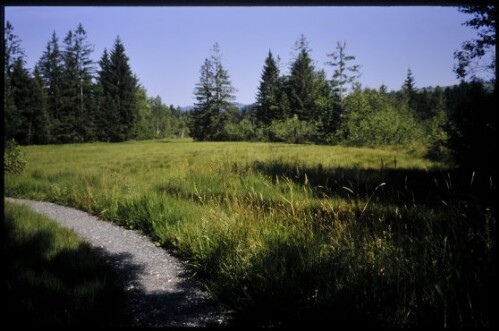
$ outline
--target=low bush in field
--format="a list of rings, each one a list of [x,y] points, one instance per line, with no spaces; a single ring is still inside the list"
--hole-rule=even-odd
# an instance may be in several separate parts
[[[10,173],[14,174],[22,172],[26,165],[26,160],[24,155],[20,148],[14,140],[8,140],[5,145],[4,156],[4,173]]]

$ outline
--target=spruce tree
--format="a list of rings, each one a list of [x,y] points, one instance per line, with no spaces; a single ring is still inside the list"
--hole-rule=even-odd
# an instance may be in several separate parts
[[[135,138],[135,126],[138,119],[138,112],[136,100],[135,100],[138,87],[138,82],[136,78],[133,74],[129,64],[129,59],[125,53],[125,49],[118,35],[109,56],[105,50],[100,63],[99,79],[101,94],[99,116],[103,117],[100,127],[107,125],[109,129],[107,133],[107,139],[111,141],[123,141]]]
[[[19,37],[14,34],[14,28],[12,24],[8,21],[6,21],[5,29],[4,34],[4,73],[7,77],[12,73],[14,65],[17,61],[21,61],[25,63],[24,57],[25,57],[24,51],[21,47],[21,41]]]
[[[322,133],[327,136],[326,140],[335,140],[343,138],[337,135],[346,117],[344,106],[344,100],[348,91],[349,86],[354,90],[356,89],[357,81],[360,76],[359,71],[361,65],[350,65],[349,62],[355,60],[355,56],[347,55],[345,51],[346,47],[346,42],[337,42],[336,49],[334,52],[327,55],[331,60],[325,63],[335,68],[330,82],[332,94],[332,104],[328,113],[323,116],[322,125]]]
[[[189,125],[191,135],[194,139],[199,141],[210,140],[211,125],[213,118],[213,99],[212,83],[213,79],[212,77],[213,73],[212,64],[210,60],[206,58],[204,63],[201,67],[200,72],[200,78],[195,88],[195,94],[196,100],[195,107],[192,112],[191,119]]]
[[[402,88],[405,93],[409,96],[413,96],[416,92],[415,84],[415,80],[411,70],[410,67],[407,72],[407,75]]]
[[[335,68],[334,70],[331,82],[333,92],[337,97],[341,104],[348,90],[348,85],[352,86],[360,76],[359,71],[360,65],[348,65],[349,61],[355,60],[355,56],[345,54],[346,42],[337,42],[336,50],[334,52],[326,55],[332,59],[325,63]]]
[[[281,81],[279,75],[279,69],[270,49],[262,71],[260,84],[257,95],[256,119],[260,124],[269,125],[274,119],[281,119],[284,117],[280,110],[282,110],[279,104],[279,99],[281,91]]]
[[[14,63],[21,61],[20,65],[24,65],[24,52],[21,46],[21,41],[18,36],[14,34],[14,28],[10,22],[6,21],[4,33],[4,114],[4,128],[5,126],[4,135],[4,143],[6,139],[12,139],[17,134],[18,128],[21,124],[19,123],[22,121],[20,111],[15,104],[12,93],[12,74],[14,70]]]
[[[222,58],[220,48],[218,43],[215,43],[212,52],[211,58],[213,73],[213,115],[214,115],[211,129],[212,133],[212,140],[224,140],[224,128],[230,117],[230,111],[234,108],[232,103],[235,99],[234,93],[237,91],[232,85],[229,74],[222,64],[221,59]]]
[[[50,142],[50,138],[52,127],[50,120],[48,109],[48,99],[43,80],[40,68],[36,65],[33,71],[32,86],[32,95],[33,117],[33,134],[31,143],[36,144],[46,144]]]
[[[64,45],[63,58],[64,64],[63,89],[63,103],[61,111],[59,133],[61,140],[65,142],[80,142],[88,140],[93,136],[93,123],[94,103],[92,99],[93,89],[92,82],[94,67],[90,55],[93,50],[92,46],[88,44],[86,32],[80,23],[75,31],[69,31],[64,40]]]
[[[415,81],[414,77],[410,68],[409,68],[407,72],[407,75],[402,87],[401,91],[404,99],[408,104],[409,108],[414,111],[417,111],[417,93],[415,85]]]
[[[291,109],[292,115],[297,115],[300,120],[308,120],[313,117],[314,109],[314,102],[313,98],[314,90],[314,66],[309,54],[310,52],[306,38],[302,35],[296,43],[295,49],[298,53],[297,57],[291,65],[288,89],[288,96]]]
[[[115,102],[110,92],[111,90],[112,80],[111,76],[109,55],[107,49],[104,49],[103,54],[99,62],[100,70],[98,71],[97,84],[97,92],[99,96],[98,101],[98,113],[96,117],[97,138],[102,141],[114,141],[119,139],[115,137],[114,131],[115,132],[114,126],[117,125],[119,118]]]
[[[59,43],[58,38],[55,32],[53,32],[44,52],[37,65],[46,93],[46,97],[47,119],[51,127],[50,129],[49,142],[57,142],[56,137],[51,134],[58,131],[60,112],[61,114],[62,102],[63,74],[64,68],[62,54],[59,48]]]
[[[40,119],[43,117],[43,96],[36,92],[40,92],[29,72],[25,67],[25,55],[21,45],[21,41],[18,36],[14,34],[14,29],[11,23],[7,21],[5,26],[4,45],[4,139],[13,139],[22,144],[40,143],[36,137],[42,122]]]
[[[30,87],[31,83],[28,71],[24,67],[23,60],[19,58],[15,62],[10,65],[8,93],[5,98],[8,99],[8,106],[5,110],[5,138],[14,139],[21,144],[28,144],[30,141],[31,129],[27,122],[27,118],[29,118],[31,113],[30,96],[31,91]]]
[[[225,138],[224,129],[227,122],[234,98],[235,89],[232,85],[227,71],[223,66],[221,62],[221,56],[219,44],[215,43],[210,58],[205,59],[200,71],[201,75],[199,81],[196,85],[194,93],[197,101],[191,117],[190,126],[191,136],[196,140],[222,140]]]

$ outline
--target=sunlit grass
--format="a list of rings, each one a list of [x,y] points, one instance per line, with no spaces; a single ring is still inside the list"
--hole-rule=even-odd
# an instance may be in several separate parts
[[[395,146],[382,149],[259,143],[194,143],[189,140],[135,142],[23,147],[28,163],[24,173],[5,177],[6,195],[54,201],[89,211],[103,218],[147,233],[160,245],[164,245],[187,259],[195,272],[207,282],[208,288],[237,311],[236,321],[258,325],[360,324],[390,326],[482,326],[490,324],[490,314],[487,306],[492,254],[496,242],[491,235],[495,225],[489,197],[495,190],[487,178],[475,177],[475,182],[470,186],[469,176],[424,159],[424,150],[419,146]],[[473,247],[465,251],[459,247]]]

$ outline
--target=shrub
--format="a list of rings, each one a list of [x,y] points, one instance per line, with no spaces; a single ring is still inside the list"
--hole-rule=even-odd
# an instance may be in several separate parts
[[[12,139],[7,141],[5,145],[4,158],[4,173],[11,173],[16,174],[22,172],[25,167],[26,163],[25,155],[21,150],[18,144]]]
[[[242,141],[261,140],[261,134],[258,133],[257,129],[250,120],[246,119],[242,119],[239,123],[234,123],[230,122],[226,124],[224,128],[226,139],[230,141]]]
[[[266,129],[266,134],[269,140],[275,142],[299,143],[303,143],[313,141],[317,131],[315,126],[312,122],[302,121],[295,115],[294,117],[286,119],[282,121],[272,121],[271,125]]]
[[[388,95],[376,91],[366,90],[355,92],[345,99],[346,120],[343,124],[342,130],[345,134],[347,142],[354,145],[379,145],[402,144],[409,143],[421,139],[423,134],[423,130],[421,126],[410,112],[402,105],[398,105],[391,100]]]

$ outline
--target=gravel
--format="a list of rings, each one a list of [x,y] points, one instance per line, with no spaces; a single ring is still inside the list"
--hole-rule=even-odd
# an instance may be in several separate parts
[[[27,205],[37,212],[44,215],[66,227],[73,230],[101,252],[109,263],[117,270],[125,286],[125,290],[133,319],[133,326],[158,327],[209,327],[226,326],[228,322],[228,315],[223,306],[215,301],[207,292],[202,290],[200,283],[189,277],[185,263],[169,254],[165,249],[155,246],[150,239],[137,231],[125,229],[109,222],[101,221],[96,217],[82,211],[48,202],[6,198],[7,201]]]

